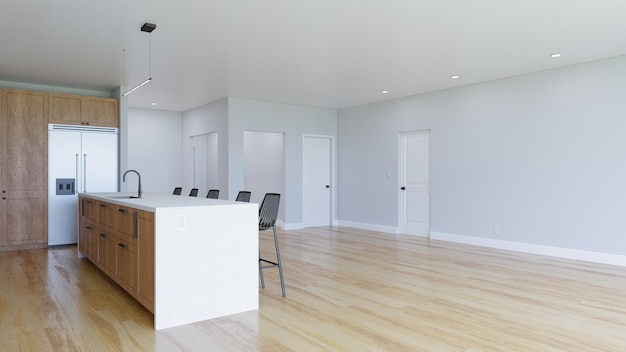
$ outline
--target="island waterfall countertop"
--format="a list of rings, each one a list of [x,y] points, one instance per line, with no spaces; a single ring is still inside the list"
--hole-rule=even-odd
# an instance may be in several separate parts
[[[98,204],[110,204],[154,213],[154,325],[156,330],[251,310],[258,309],[258,204],[165,194],[144,193],[141,198],[131,198],[136,192],[118,193],[79,193],[80,198],[96,200]],[[141,280],[142,270],[141,266],[137,273]]]
[[[176,196],[168,194],[152,193],[143,193],[141,198],[137,198],[137,192],[114,192],[112,193],[80,193],[80,195],[91,198],[115,204],[132,207],[137,209],[154,212],[159,208],[172,208],[206,206],[230,205],[235,204],[239,205],[243,203],[233,201],[214,199],[183,196]]]

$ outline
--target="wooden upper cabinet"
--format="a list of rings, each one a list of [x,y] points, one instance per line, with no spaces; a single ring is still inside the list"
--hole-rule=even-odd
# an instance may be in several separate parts
[[[82,97],[78,96],[61,95],[55,94],[50,94],[49,99],[49,122],[53,123],[68,124],[81,124],[82,119],[81,114]]]
[[[114,127],[119,127],[118,109],[118,100],[109,98],[98,98],[88,97],[83,100],[83,105],[85,100],[87,101],[87,109],[83,113],[84,120],[86,120],[87,124],[99,126]]]
[[[112,127],[119,127],[119,103],[117,99],[62,94],[50,93],[49,114],[49,122],[52,123]]]

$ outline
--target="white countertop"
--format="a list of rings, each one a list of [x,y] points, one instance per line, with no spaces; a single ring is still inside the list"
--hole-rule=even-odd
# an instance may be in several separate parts
[[[79,193],[80,196],[91,198],[119,205],[131,207],[142,210],[154,212],[159,208],[175,208],[194,207],[213,206],[236,205],[242,203],[233,201],[207,198],[192,197],[181,195],[162,194],[158,193],[143,193],[141,198],[129,198],[137,196],[137,192],[111,192],[109,193]]]

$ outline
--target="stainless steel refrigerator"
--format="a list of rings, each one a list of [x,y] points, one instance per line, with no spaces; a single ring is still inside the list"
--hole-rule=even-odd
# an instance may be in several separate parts
[[[96,192],[117,192],[119,175],[118,168],[118,129],[114,128],[50,124],[48,130],[48,173],[49,177],[48,214],[48,245],[77,244],[78,222],[78,200],[77,193]]]

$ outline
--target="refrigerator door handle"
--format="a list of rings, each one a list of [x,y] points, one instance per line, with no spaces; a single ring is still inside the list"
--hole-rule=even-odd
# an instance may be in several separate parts
[[[83,191],[85,194],[86,190],[86,186],[87,170],[87,166],[86,162],[87,158],[87,154],[84,154],[83,169]]]
[[[78,184],[79,178],[79,154],[75,154],[76,163],[75,170],[75,180],[76,184]],[[76,190],[76,187],[73,188]]]

